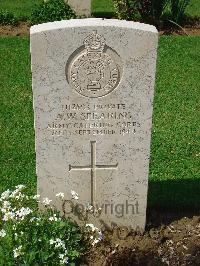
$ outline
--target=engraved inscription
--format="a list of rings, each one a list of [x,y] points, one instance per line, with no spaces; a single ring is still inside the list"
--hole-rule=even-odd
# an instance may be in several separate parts
[[[107,135],[122,135],[122,136],[139,133],[141,129],[141,123],[137,118],[133,116],[128,107],[125,103],[105,104],[85,104],[87,103],[80,104],[71,103],[62,105],[62,111],[56,115],[56,119],[47,125],[47,128],[51,133],[53,137],[76,135],[86,135],[90,136]]]
[[[96,162],[96,141],[91,141],[91,164],[88,166],[75,166],[69,165],[69,172],[73,170],[89,170],[91,173],[91,205],[94,206],[95,204],[96,184],[96,170],[105,170],[107,169],[112,170],[116,170],[118,167],[118,163],[117,163],[113,165],[98,165]]]
[[[83,96],[91,98],[95,98],[105,96],[112,92],[118,85],[121,79],[122,71],[122,67],[118,65],[120,65],[121,61],[118,54],[106,45],[105,39],[100,35],[95,32],[86,37],[84,41],[84,47],[80,53],[80,49],[77,50],[69,61],[66,66],[66,71],[67,79],[72,88],[77,92]]]

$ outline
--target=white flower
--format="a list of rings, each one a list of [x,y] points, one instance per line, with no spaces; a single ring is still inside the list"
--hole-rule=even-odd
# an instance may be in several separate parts
[[[32,217],[30,220],[30,222],[39,221],[42,219],[40,217],[36,218],[38,217]]]
[[[69,253],[68,252],[66,248],[64,252],[65,255]]]
[[[92,245],[94,246],[95,245],[102,240],[103,236],[101,231],[99,229],[97,233],[98,233],[98,234],[94,240],[93,239]]]
[[[49,218],[49,221],[56,221],[54,222],[59,221],[62,220],[56,216],[56,214],[55,214]]]
[[[90,229],[90,231],[95,235],[91,235],[90,238],[92,240],[93,240],[92,244],[93,246],[97,244],[98,242],[102,240],[103,236],[101,231],[96,227],[92,224],[86,224],[86,227]]]
[[[4,213],[5,213],[9,210],[2,208],[1,208],[1,212]]]
[[[51,246],[52,245],[54,244],[54,240],[52,239],[49,241]]]
[[[14,187],[18,190],[21,190],[27,187],[24,185],[19,185]]]
[[[98,236],[96,236],[96,237],[92,243],[93,247],[95,245],[103,239],[103,236],[101,231],[99,229],[98,232]]]
[[[60,240],[62,239],[56,238],[56,240],[51,239],[50,241],[50,245],[53,245],[54,243],[54,247],[57,248],[61,247],[65,250],[66,250],[65,246],[64,241]]]
[[[61,192],[57,194],[56,193],[56,197],[62,199],[64,198],[64,193]]]
[[[15,198],[18,199],[16,200],[22,199],[26,196],[20,192],[19,191],[18,196],[17,194]],[[26,197],[27,199],[27,196]]]
[[[18,200],[18,199],[22,199],[26,196],[25,195],[21,193],[19,189],[14,190],[12,193],[11,193],[9,197],[12,198],[14,198]]]
[[[0,232],[0,237],[2,237],[2,238],[6,236],[6,232],[3,228]]]
[[[78,194],[76,192],[72,190],[71,191],[72,199],[78,200],[79,198]]]
[[[49,218],[49,221],[56,221],[54,222],[58,221],[58,218],[56,216],[53,216]]]
[[[61,260],[60,261],[61,266],[63,264],[68,264],[68,257],[65,258]]]
[[[11,192],[9,189],[5,191],[1,194],[1,196],[0,200],[3,200],[8,199]]]
[[[6,212],[3,217],[2,220],[4,221],[13,220],[15,218],[15,214],[16,213],[12,212],[8,211],[10,212]]]
[[[19,219],[24,220],[25,216],[26,216],[31,213],[32,213],[32,211],[29,207],[25,208],[23,207],[17,211],[16,210],[16,214],[17,218],[21,218]]]
[[[86,205],[86,211],[93,212],[94,208],[93,206],[88,203]]]
[[[3,208],[10,208],[11,205],[9,201],[4,201],[3,204]]]
[[[1,212],[5,214],[6,213],[9,211],[10,211],[11,207],[11,205],[9,201],[3,201],[3,205],[2,203],[3,208],[1,208]]]
[[[40,195],[34,195],[33,198],[34,200],[38,201],[40,199]]]
[[[59,258],[62,259],[64,259],[65,254],[59,254]]]
[[[93,246],[97,244],[100,240],[101,239],[95,239],[92,243]]]
[[[21,251],[22,247],[23,246],[19,246],[19,247],[13,250],[14,255],[14,259],[15,258],[23,254]]]
[[[43,198],[43,204],[46,205],[51,205],[49,204],[53,201],[51,200],[50,199],[46,197],[47,198]]]
[[[86,227],[89,227],[93,233],[96,229],[99,229],[97,228],[92,224],[86,224]]]
[[[55,242],[55,248],[63,247],[61,248],[65,249],[65,245],[63,241],[61,239],[57,238]]]

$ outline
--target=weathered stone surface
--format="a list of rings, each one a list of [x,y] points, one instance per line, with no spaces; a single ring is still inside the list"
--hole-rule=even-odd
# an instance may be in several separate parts
[[[153,102],[157,44],[157,30],[152,26],[138,23],[114,20],[88,19],[48,23],[31,27],[31,49],[35,123],[37,172],[38,180],[38,193],[43,197],[48,197],[53,200],[57,207],[61,205],[55,197],[55,193],[65,192],[65,199],[70,199],[71,189],[79,193],[79,202],[83,204],[91,204],[102,209],[101,214],[92,219],[96,225],[105,223],[110,226],[112,222],[118,225],[144,229],[145,224],[147,196]]]
[[[67,3],[75,10],[78,15],[90,16],[91,14],[91,0],[66,0]]]

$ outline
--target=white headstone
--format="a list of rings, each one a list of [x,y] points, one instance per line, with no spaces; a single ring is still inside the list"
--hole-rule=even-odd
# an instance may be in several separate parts
[[[110,226],[113,222],[120,226],[127,226],[133,229],[139,228],[144,229],[145,225],[147,198],[149,163],[154,88],[158,34],[154,26],[131,22],[114,20],[92,19],[83,19],[57,22],[44,24],[31,27],[31,49],[35,123],[37,172],[38,182],[38,193],[43,197],[50,197],[59,208],[60,203],[55,197],[55,193],[64,192],[66,200],[71,198],[71,189],[79,194],[79,202],[84,205],[91,204],[97,209],[101,207],[101,213],[94,218],[94,224],[105,223]]]
[[[89,16],[91,15],[91,0],[66,0],[69,5],[75,10],[78,15]]]

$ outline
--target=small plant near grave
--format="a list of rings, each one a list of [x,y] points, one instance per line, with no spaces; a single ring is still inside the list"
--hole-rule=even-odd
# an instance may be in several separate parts
[[[137,0],[138,4],[138,10],[140,14],[143,21],[146,22],[156,24],[160,21],[162,16],[164,13],[166,7],[169,2],[169,0]]]
[[[169,1],[170,0],[114,0],[114,4],[118,18],[120,19],[133,20],[139,17],[140,16],[143,21],[146,22],[155,24],[158,20],[159,21],[164,12],[165,9]]]
[[[171,14],[171,20],[175,22],[176,23],[177,23],[181,24],[185,14],[185,11],[190,2],[190,0],[171,0],[170,6]]]
[[[76,18],[76,15],[73,9],[63,0],[47,0],[38,5],[31,15],[30,21],[32,25],[37,24],[48,22],[58,21],[62,20],[66,20]]]
[[[114,5],[118,19],[131,20],[135,20],[135,17],[136,19],[138,12],[138,8],[137,10],[138,5],[137,0],[114,0]]]
[[[164,20],[169,21],[173,24],[181,23],[184,17],[186,9],[190,2],[190,0],[114,0],[114,5],[118,19],[134,20],[140,17],[140,19],[144,22],[156,25],[158,25]]]
[[[0,25],[14,25],[14,26],[18,24],[18,21],[16,17],[11,13],[7,11],[0,11]]]
[[[91,246],[97,243],[100,239],[100,233],[97,228],[91,224],[87,224],[81,227],[75,224],[72,220],[64,218],[51,204],[51,200],[47,198],[40,200],[40,195],[28,196],[25,192],[25,188],[23,185],[19,185],[13,190],[8,190],[2,193],[0,199],[0,264],[9,265],[73,265],[80,256],[85,251]],[[64,193],[59,193],[55,196],[62,202],[64,197]],[[45,210],[41,212],[38,208],[39,202],[44,205]]]

